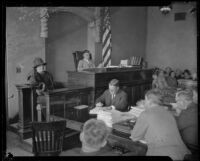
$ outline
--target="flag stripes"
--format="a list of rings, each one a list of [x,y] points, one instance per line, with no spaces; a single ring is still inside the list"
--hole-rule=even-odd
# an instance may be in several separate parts
[[[103,66],[106,67],[111,65],[111,49],[112,51],[111,42],[111,33],[110,16],[110,12],[108,7],[104,7],[103,10],[103,21],[102,25],[103,30],[102,37],[102,52]]]

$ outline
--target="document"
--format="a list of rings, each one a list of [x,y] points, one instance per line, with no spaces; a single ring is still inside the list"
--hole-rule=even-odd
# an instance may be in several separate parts
[[[136,116],[137,117],[141,116],[140,115],[145,109],[131,106],[131,110],[128,112]]]
[[[89,111],[89,114],[97,114],[101,111],[103,111],[102,107],[96,107],[92,109]]]
[[[86,105],[78,105],[80,106],[76,106],[73,108],[78,109],[84,109],[89,107]]]

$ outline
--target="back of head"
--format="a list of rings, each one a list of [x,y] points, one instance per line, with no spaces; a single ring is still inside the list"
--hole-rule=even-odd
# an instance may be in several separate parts
[[[145,95],[145,97],[153,103],[156,104],[161,104],[162,100],[162,94],[160,90],[158,89],[154,89],[147,91],[147,93]]]
[[[109,85],[119,87],[119,80],[115,79],[112,79],[109,83]]]
[[[91,148],[95,148],[96,149],[102,147],[106,142],[109,132],[108,128],[104,122],[101,120],[91,119],[86,122],[85,123],[83,127],[83,133],[82,131],[83,135],[84,143]]]

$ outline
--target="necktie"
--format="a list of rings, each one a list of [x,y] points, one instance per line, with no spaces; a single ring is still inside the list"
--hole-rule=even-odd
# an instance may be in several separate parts
[[[114,99],[115,95],[113,93],[112,96],[112,101]]]

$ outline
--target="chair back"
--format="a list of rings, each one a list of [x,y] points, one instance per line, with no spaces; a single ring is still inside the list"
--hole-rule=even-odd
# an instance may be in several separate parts
[[[85,53],[85,49],[84,51],[74,51],[76,52],[72,53],[73,55],[75,67],[76,72],[77,70],[79,61],[83,59],[83,54]],[[90,59],[92,59],[92,55],[90,53]]]
[[[32,125],[32,134],[33,148],[33,152],[35,155],[36,156],[56,156],[60,154],[62,150],[63,145],[64,133],[64,132],[66,128],[66,120],[60,120],[62,121],[46,122],[33,122]]]

